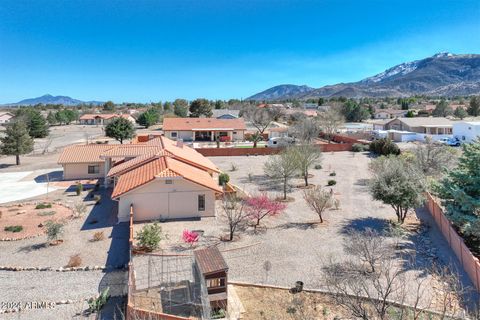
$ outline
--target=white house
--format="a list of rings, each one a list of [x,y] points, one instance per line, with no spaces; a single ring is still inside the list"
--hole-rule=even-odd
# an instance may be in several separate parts
[[[10,122],[14,117],[14,115],[12,113],[8,112],[0,112],[0,124],[5,124]]]
[[[480,137],[480,121],[460,121],[462,122],[457,122],[453,124],[453,136],[463,142],[470,142],[475,139]]]

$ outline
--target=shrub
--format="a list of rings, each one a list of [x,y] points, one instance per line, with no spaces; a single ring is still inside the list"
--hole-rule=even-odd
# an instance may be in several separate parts
[[[225,315],[225,310],[223,309],[219,309],[217,310],[213,310],[211,314],[211,319],[221,319],[225,318],[226,314]]]
[[[138,241],[139,246],[144,248],[148,251],[152,251],[158,248],[159,244],[162,239],[162,231],[160,227],[157,222],[149,225],[144,226],[141,231],[137,232],[136,238]]]
[[[370,144],[369,150],[378,155],[388,155],[392,154],[394,155],[398,155],[400,154],[400,150],[398,146],[391,140],[387,138],[384,138],[373,141]]]
[[[318,170],[322,169],[322,165],[318,164],[317,163],[314,167],[314,169]]]
[[[336,185],[336,180],[328,180],[328,184],[327,182],[328,186],[330,186]]]
[[[47,236],[48,240],[50,240],[50,241],[58,239],[58,237],[62,234],[63,230],[63,225],[60,223],[55,222],[50,220],[51,221],[47,221],[45,225],[45,232]]]
[[[77,183],[76,186],[76,195],[79,196],[83,190],[83,184],[79,183]]]
[[[95,232],[92,239],[93,242],[101,241],[105,239],[104,232],[102,231],[98,231],[100,232]]]
[[[332,172],[328,175],[331,176],[336,176],[336,172]]]
[[[87,208],[85,204],[81,202],[79,202],[75,204],[73,209],[74,213],[74,218],[78,218],[85,214],[87,210]]]
[[[186,229],[183,231],[182,238],[185,243],[187,243],[192,247],[198,242],[199,238],[199,234],[196,232]]]
[[[352,145],[352,151],[355,152],[361,152],[365,151],[365,147],[364,145],[359,143],[356,143]]]
[[[101,195],[94,195],[93,199],[95,202],[95,204],[100,204],[101,200]]]
[[[16,225],[12,226],[6,226],[4,229],[4,231],[12,232],[14,233],[21,232],[23,229],[23,227],[19,225]]]
[[[228,174],[224,173],[220,173],[219,176],[219,185],[225,185],[229,182],[230,178]]]
[[[56,214],[56,212],[54,211],[45,211],[41,212],[38,212],[37,215],[40,216],[51,216]]]
[[[41,204],[37,204],[35,208],[36,209],[41,209],[52,208],[52,204],[50,203],[39,203]]]
[[[76,254],[71,256],[67,265],[65,266],[70,268],[73,267],[77,267],[81,265],[82,261],[82,260],[79,254]]]
[[[88,299],[88,303],[90,312],[94,313],[100,311],[107,302],[110,296],[109,293],[109,286],[102,291],[98,297]]]

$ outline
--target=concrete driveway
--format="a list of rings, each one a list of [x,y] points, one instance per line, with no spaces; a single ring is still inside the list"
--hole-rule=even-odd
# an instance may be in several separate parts
[[[14,201],[25,199],[41,195],[47,193],[47,183],[44,179],[37,179],[51,170],[36,170],[34,171],[10,172],[0,173],[0,203],[4,203]],[[48,190],[50,192],[59,189],[49,185]]]

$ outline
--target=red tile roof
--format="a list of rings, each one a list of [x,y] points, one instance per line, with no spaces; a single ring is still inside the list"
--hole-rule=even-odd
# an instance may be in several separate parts
[[[246,130],[245,122],[242,118],[236,119],[227,119],[205,118],[165,118],[163,122],[163,131],[185,131],[208,130]]]

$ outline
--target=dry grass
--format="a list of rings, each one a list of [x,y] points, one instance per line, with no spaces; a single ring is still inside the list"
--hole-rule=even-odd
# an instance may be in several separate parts
[[[80,254],[76,254],[72,256],[71,256],[67,265],[65,266],[68,267],[77,267],[81,265],[82,264],[82,260],[80,256]]]
[[[101,241],[105,239],[104,232],[102,231],[98,231],[100,232],[95,232],[91,241],[94,242]]]

